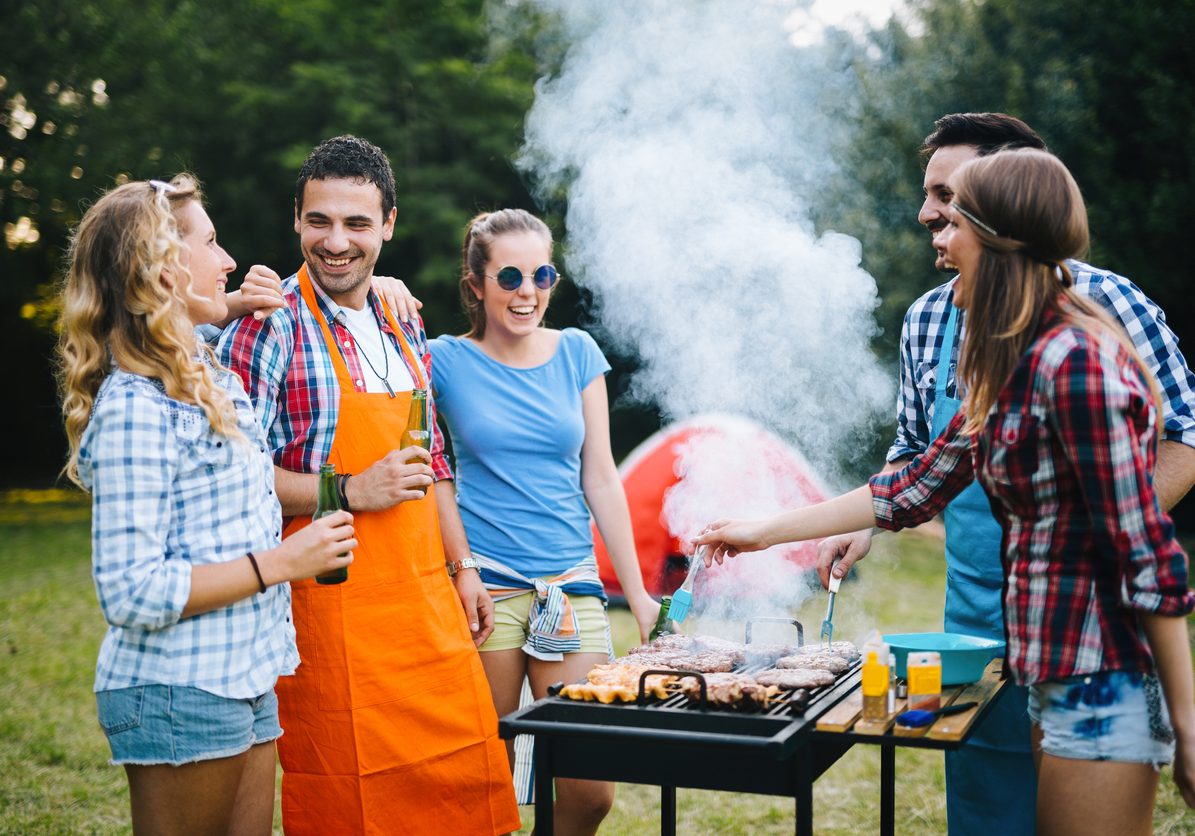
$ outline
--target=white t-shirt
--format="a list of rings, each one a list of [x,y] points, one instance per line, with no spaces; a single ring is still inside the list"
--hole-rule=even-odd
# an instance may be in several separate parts
[[[387,393],[382,376],[388,374],[387,381],[394,392],[409,391],[414,388],[414,382],[406,365],[392,339],[385,337],[369,303],[360,311],[341,306],[345,319],[345,324],[357,343],[356,347],[366,391],[370,393]]]

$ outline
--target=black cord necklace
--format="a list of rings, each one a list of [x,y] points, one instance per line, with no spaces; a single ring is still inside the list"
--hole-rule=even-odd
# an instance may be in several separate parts
[[[389,353],[385,349],[385,343],[386,337],[371,305],[370,311],[377,326],[381,344],[384,362],[384,375],[379,375],[375,367],[366,354],[359,338],[357,342],[357,351],[366,362],[374,376],[381,380],[390,398],[395,398],[396,394],[388,382],[389,370]]]

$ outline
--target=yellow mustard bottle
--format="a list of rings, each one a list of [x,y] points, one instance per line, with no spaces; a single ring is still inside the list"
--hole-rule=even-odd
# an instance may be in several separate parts
[[[862,720],[867,721],[884,721],[889,713],[890,660],[888,645],[883,643],[865,645],[863,652],[863,661],[861,675],[861,688],[863,697]]]

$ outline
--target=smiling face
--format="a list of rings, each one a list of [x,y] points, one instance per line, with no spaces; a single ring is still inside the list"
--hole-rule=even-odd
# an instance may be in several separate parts
[[[217,242],[215,228],[201,204],[195,200],[188,200],[175,214],[184,246],[180,255],[180,264],[189,271],[191,278],[189,292],[185,293],[188,317],[196,325],[218,322],[227,316],[228,310],[224,291],[228,275],[236,266],[235,262]]]
[[[918,215],[918,221],[930,231],[931,239],[935,240],[949,222],[948,207],[953,198],[953,190],[947,185],[950,178],[958,168],[966,162],[979,156],[978,149],[970,144],[939,147],[928,160],[923,183],[924,201]],[[934,243],[938,256],[935,262],[935,268],[941,271],[949,271],[954,268],[943,260],[942,250]]]
[[[374,183],[343,178],[310,180],[305,184],[301,214],[296,213],[295,230],[299,233],[302,254],[313,279],[336,303],[359,310],[364,306],[373,272],[383,243],[392,237],[396,212],[392,208],[388,217],[383,217],[381,192]]]
[[[961,309],[966,309],[975,280],[983,251],[983,247],[971,222],[955,211],[952,206],[947,213],[949,219],[946,225],[935,238],[934,245],[939,254],[939,260],[952,265],[952,269],[957,269],[959,277],[955,284],[953,292],[953,304]]]
[[[486,277],[473,276],[472,291],[482,303],[485,315],[485,339],[518,339],[534,333],[542,321],[547,309],[551,291],[537,288],[531,276],[539,266],[550,263],[551,255],[550,243],[544,236],[532,231],[517,231],[496,236],[490,246],[490,258],[485,267]],[[503,290],[494,277],[500,269],[512,265],[524,274],[523,282],[515,291]]]

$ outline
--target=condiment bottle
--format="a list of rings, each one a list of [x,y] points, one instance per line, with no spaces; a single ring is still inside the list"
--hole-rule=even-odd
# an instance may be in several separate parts
[[[907,662],[908,709],[934,710],[940,707],[941,689],[941,661],[939,652],[928,651],[924,652],[910,652]]]
[[[866,721],[884,721],[890,713],[890,653],[889,646],[881,641],[870,641],[864,644],[861,677],[861,687],[863,698],[862,718]]]

